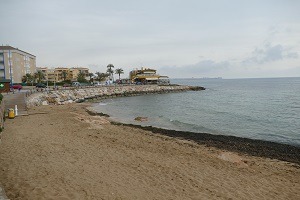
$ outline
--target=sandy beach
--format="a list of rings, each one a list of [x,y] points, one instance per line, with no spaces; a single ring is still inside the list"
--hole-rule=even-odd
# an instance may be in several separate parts
[[[199,144],[195,142],[152,133],[151,131],[132,127],[112,124],[104,117],[89,115],[85,110],[89,103],[54,106],[43,106],[31,108],[28,116],[17,117],[12,120],[7,119],[0,146],[0,181],[9,199],[51,199],[55,200],[72,199],[300,199],[300,169],[298,164],[262,157],[251,156],[241,152],[231,152],[227,150]]]

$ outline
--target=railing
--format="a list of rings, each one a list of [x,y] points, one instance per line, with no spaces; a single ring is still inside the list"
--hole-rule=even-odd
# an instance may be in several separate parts
[[[135,76],[161,76],[158,74],[138,74]]]

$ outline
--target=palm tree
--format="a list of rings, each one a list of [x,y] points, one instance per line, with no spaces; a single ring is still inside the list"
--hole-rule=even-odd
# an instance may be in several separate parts
[[[34,77],[32,74],[27,73],[26,75],[28,83],[29,82],[31,82],[31,83],[33,87]]]
[[[113,64],[109,64],[107,67],[107,73],[109,73],[110,79],[114,80],[112,79],[114,79],[113,74],[113,70],[111,69],[115,67],[114,66]]]
[[[25,73],[27,74],[22,77],[22,82],[25,83],[31,83],[33,85],[34,78],[31,74],[27,73]]]
[[[32,78],[32,75],[28,73],[25,73],[27,74],[22,77],[22,82],[25,83],[29,82]]]
[[[62,71],[62,77],[64,81],[66,81],[67,75],[68,75],[66,71]]]
[[[119,81],[120,79],[120,74],[124,74],[124,72],[122,68],[118,68],[114,71],[116,72],[114,73],[119,75]]]
[[[22,78],[22,83],[26,83],[27,81],[27,77],[24,75]]]
[[[108,78],[109,74],[106,73],[96,72],[97,78],[96,76],[96,80],[100,81],[104,81],[107,76]]]
[[[40,82],[45,78],[44,73],[40,70],[39,70],[35,73],[34,74],[34,78],[38,80],[38,83],[42,83]]]
[[[94,74],[93,73],[89,73],[88,75],[90,79],[90,82],[92,82]]]
[[[86,74],[80,71],[77,76],[77,81],[80,82],[86,82],[88,81],[84,78],[87,77],[84,75]]]
[[[108,68],[107,71],[107,72],[109,75],[110,79],[113,79],[113,75],[114,71],[112,69]]]

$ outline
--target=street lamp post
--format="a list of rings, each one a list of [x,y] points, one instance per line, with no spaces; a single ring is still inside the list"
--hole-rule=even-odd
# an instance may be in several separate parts
[[[56,88],[56,73],[54,71],[54,91]]]
[[[49,91],[48,78],[48,73],[47,75],[47,90],[46,88],[47,92]]]
[[[9,60],[10,72],[10,77],[11,87],[13,85],[12,72],[11,58],[11,52],[9,49],[9,57],[8,55],[9,59],[8,62]]]

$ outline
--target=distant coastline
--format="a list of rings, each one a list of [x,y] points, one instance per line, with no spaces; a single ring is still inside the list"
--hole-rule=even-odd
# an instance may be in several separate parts
[[[202,79],[224,79],[221,77],[201,77],[203,78],[199,78]]]
[[[239,80],[246,79],[244,80],[251,79],[285,79],[290,78],[295,79],[300,78],[300,76],[295,76],[291,77],[249,77],[235,78],[231,78],[215,77],[195,77],[179,78],[171,78],[169,79],[173,80],[190,79],[188,80],[193,79],[201,79],[199,80],[208,79],[214,79],[231,80]]]

